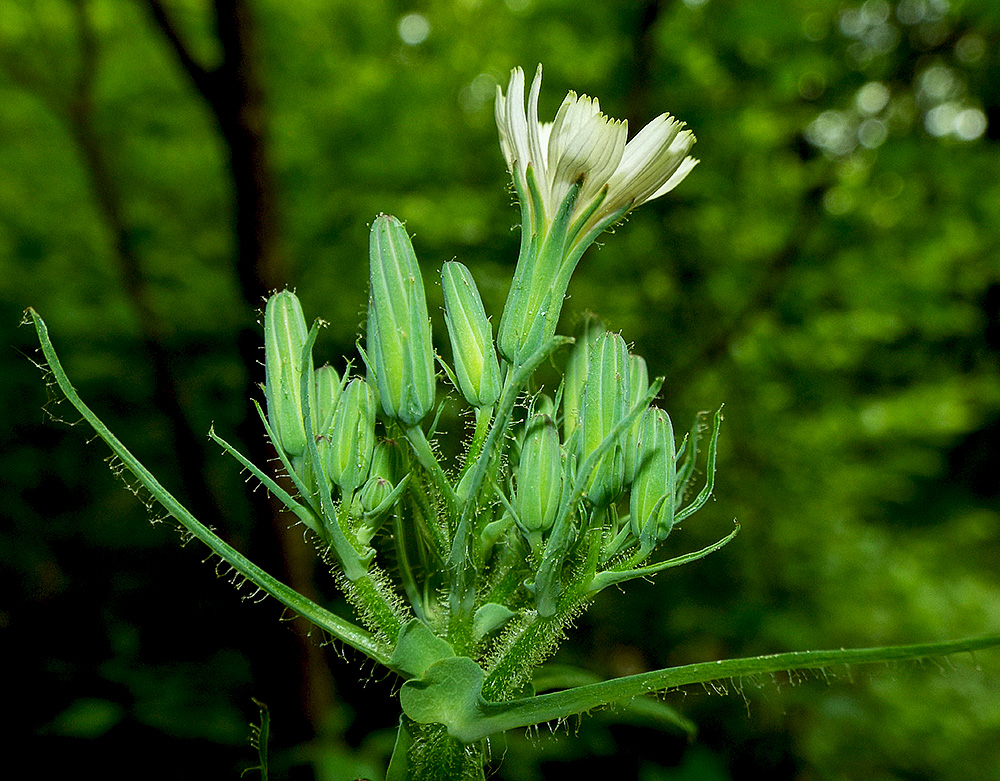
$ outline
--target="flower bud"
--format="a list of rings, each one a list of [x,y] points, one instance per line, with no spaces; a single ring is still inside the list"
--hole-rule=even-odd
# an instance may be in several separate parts
[[[636,475],[631,489],[630,506],[632,532],[636,538],[642,540],[644,536],[651,541],[662,541],[670,532],[674,523],[676,492],[676,457],[673,430],[669,416],[661,409],[649,408],[642,418],[638,438]]]
[[[587,377],[582,396],[580,454],[580,465],[596,450],[618,422],[627,415],[626,400],[629,383],[628,348],[619,334],[604,333],[599,336],[593,345]],[[624,460],[622,443],[617,442],[604,452],[588,480],[587,497],[595,506],[605,506],[611,503],[622,490],[624,481]]]
[[[555,520],[561,499],[563,483],[563,466],[557,429],[551,417],[542,413],[531,418],[528,422],[518,468],[515,505],[522,527],[527,533],[548,531]]]
[[[597,336],[603,332],[603,328],[596,320],[589,320],[577,340],[570,354],[565,373],[562,398],[563,414],[563,431],[564,441],[568,442],[570,437],[579,424],[583,390],[586,382],[592,349]]]
[[[367,332],[367,354],[377,382],[378,395],[384,414],[408,426],[417,425],[433,407],[436,387],[430,326],[424,289],[419,267],[409,238],[401,223],[391,216],[381,215],[373,223],[370,240],[370,293]]]
[[[308,330],[299,299],[291,292],[286,290],[272,296],[266,304],[264,317],[266,393],[268,420],[276,439],[275,446],[281,448],[291,456],[300,456],[304,452],[306,443],[301,395],[302,351],[308,336]]]
[[[316,397],[314,417],[314,431],[317,436],[325,435],[332,426],[337,403],[341,393],[342,387],[341,378],[335,369],[328,364],[315,370],[313,375]]]
[[[330,447],[328,470],[330,479],[339,486],[344,494],[348,495],[362,485],[368,474],[375,442],[374,428],[376,411],[374,395],[369,385],[362,379],[356,378],[346,386],[338,403],[330,436]]]
[[[449,262],[444,264],[441,272],[445,306],[445,316],[452,347],[454,367],[461,391],[468,402],[475,407],[487,407],[495,404],[500,394],[500,377],[498,361],[493,343],[493,334],[475,283],[468,269],[459,262]]]
[[[629,355],[629,390],[626,402],[626,412],[641,401],[649,390],[648,369],[645,361],[641,356]],[[637,467],[638,440],[641,423],[641,417],[632,426],[629,430],[623,447],[625,466],[625,483],[630,484],[634,481]]]
[[[363,511],[368,514],[373,513],[392,493],[393,487],[391,483],[385,479],[376,475],[372,475],[365,483],[360,493],[360,504]]]

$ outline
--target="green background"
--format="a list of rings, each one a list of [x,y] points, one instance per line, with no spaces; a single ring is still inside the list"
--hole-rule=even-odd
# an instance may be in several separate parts
[[[107,469],[104,449],[76,419],[45,385],[31,328],[16,327],[26,306],[39,310],[81,395],[150,469],[227,539],[272,571],[334,606],[338,598],[308,549],[204,436],[209,426],[262,459],[268,455],[247,403],[263,378],[258,309],[268,288],[294,286],[308,314],[328,321],[317,352],[341,369],[365,316],[368,224],[379,211],[404,219],[422,263],[441,353],[447,355],[437,269],[454,257],[470,266],[496,323],[517,254],[517,216],[493,125],[492,96],[513,66],[546,65],[540,114],[550,118],[568,88],[599,96],[604,110],[636,129],[666,109],[695,131],[700,164],[678,190],[640,209],[583,258],[564,312],[567,330],[586,311],[596,312],[666,379],[661,402],[681,429],[697,412],[726,404],[715,500],[666,542],[671,554],[700,548],[742,523],[739,538],[713,557],[600,597],[558,656],[607,677],[701,660],[793,650],[919,642],[997,631],[1000,626],[1000,496],[996,457],[1000,428],[1000,8],[991,0],[743,1],[428,0],[416,3],[326,0],[8,0],[0,13],[0,312],[3,325],[0,636],[5,664],[6,757],[28,759],[42,777],[94,767],[107,777],[234,778],[255,760],[247,739],[257,697],[271,706],[275,778],[377,778],[391,748],[395,681],[282,619],[278,605],[240,598],[194,543],[183,550],[170,523],[149,525],[145,508]],[[606,711],[536,737],[513,733],[491,744],[500,779],[566,778],[578,770],[618,779],[1000,779],[1000,655],[991,651],[945,661],[732,682],[665,696],[700,727],[695,742]]]

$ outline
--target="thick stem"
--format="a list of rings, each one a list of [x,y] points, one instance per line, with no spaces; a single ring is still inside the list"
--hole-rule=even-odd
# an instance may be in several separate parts
[[[485,748],[482,741],[466,744],[449,736],[445,727],[439,724],[419,725],[404,717],[404,724],[400,727],[409,731],[412,741],[407,748],[407,767],[403,778],[407,781],[485,781]]]

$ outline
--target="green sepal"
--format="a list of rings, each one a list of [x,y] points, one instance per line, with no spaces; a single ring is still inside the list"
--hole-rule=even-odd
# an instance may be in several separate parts
[[[626,415],[629,389],[629,356],[627,346],[619,334],[603,333],[595,341],[590,358],[587,377],[582,396],[581,425],[581,437],[579,445],[579,460],[583,461],[596,450],[615,426]],[[587,498],[596,507],[607,507],[624,489],[625,464],[623,450],[624,442],[617,442],[605,453],[595,467],[587,482]]]
[[[676,457],[673,430],[669,416],[662,410],[649,407],[639,423],[639,432],[634,446],[638,465],[630,496],[631,528],[633,534],[648,551],[657,543],[666,538],[674,526],[677,493],[676,486]]]
[[[646,362],[641,356],[629,354],[629,389],[627,395],[627,405],[630,409],[646,392],[649,386],[648,370]],[[624,478],[626,485],[633,484],[641,459],[638,448],[639,431],[642,423],[641,419],[635,423],[629,431],[624,443],[623,448],[625,467],[625,474]]]

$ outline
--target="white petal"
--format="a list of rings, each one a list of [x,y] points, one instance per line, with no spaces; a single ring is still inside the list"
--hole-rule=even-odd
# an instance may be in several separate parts
[[[686,157],[667,181],[656,191],[645,200],[650,201],[663,195],[670,191],[683,181],[683,180],[700,160],[690,157]]]
[[[614,191],[629,192],[629,198],[642,197],[654,191],[669,176],[669,172],[661,174],[660,169],[681,127],[681,123],[675,121],[668,115],[664,114],[650,122],[627,144],[619,168],[610,179],[610,186]]]
[[[536,176],[536,181],[543,183],[547,181],[548,176],[545,151],[543,145],[541,131],[539,125],[537,107],[542,75],[542,66],[539,64],[529,92],[528,104],[527,127],[529,146],[529,154]],[[542,187],[543,191],[548,188]]]
[[[505,120],[507,131],[507,140],[512,152],[517,170],[523,180],[527,165],[530,161],[530,154],[524,104],[524,74],[519,66],[512,71],[506,98]]]

